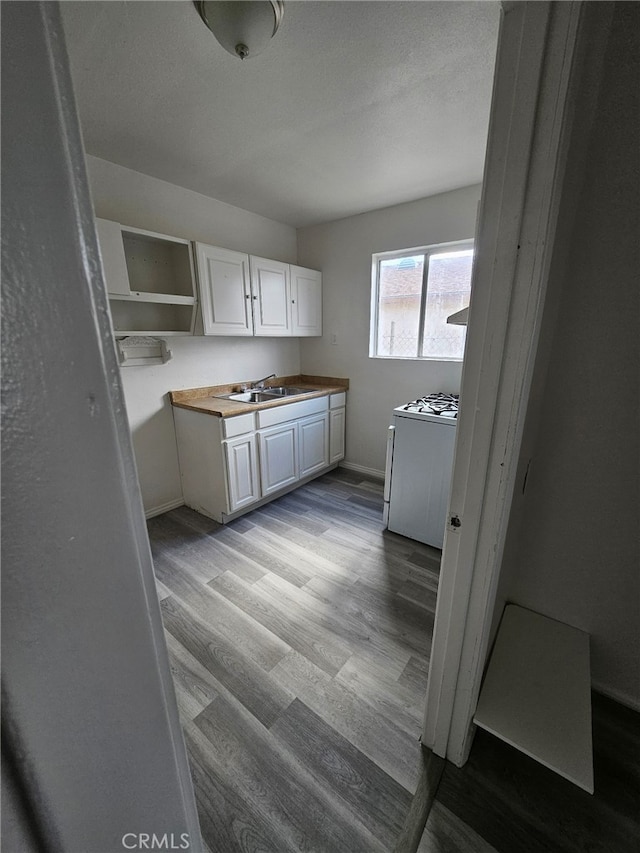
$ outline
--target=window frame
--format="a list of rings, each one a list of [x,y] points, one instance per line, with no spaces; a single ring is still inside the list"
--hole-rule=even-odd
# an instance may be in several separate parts
[[[467,249],[475,250],[475,242],[473,237],[461,240],[438,244],[376,253],[372,254],[370,328],[369,357],[378,359],[404,361],[417,361],[462,362],[465,355],[460,357],[426,356],[422,354],[424,343],[424,331],[426,320],[426,303],[428,286],[429,260],[432,255],[442,254],[448,251],[463,251]],[[378,330],[380,301],[379,296],[380,269],[382,261],[410,257],[420,255],[424,257],[418,324],[418,341],[417,354],[412,356],[382,355],[377,353]],[[472,280],[473,278],[473,265],[475,257],[472,261]]]

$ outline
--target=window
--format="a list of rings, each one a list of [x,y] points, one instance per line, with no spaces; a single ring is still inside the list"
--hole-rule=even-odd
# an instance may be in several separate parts
[[[462,360],[464,352],[466,327],[446,324],[447,317],[469,305],[473,254],[473,241],[467,241],[400,252],[375,254],[373,260],[372,323],[370,357],[418,359]]]

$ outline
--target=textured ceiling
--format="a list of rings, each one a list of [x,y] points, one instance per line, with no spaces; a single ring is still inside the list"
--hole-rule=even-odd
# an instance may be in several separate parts
[[[263,54],[243,62],[225,52],[202,22],[191,1],[73,2],[66,0],[61,5],[86,148],[88,153],[286,223],[303,226],[416,199],[481,181],[499,17],[498,2],[440,2],[288,0],[281,29]]]

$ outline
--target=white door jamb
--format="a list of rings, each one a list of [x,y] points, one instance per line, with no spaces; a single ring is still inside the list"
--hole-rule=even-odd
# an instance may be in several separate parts
[[[453,478],[438,595],[422,742],[460,767],[468,757],[473,735],[472,718],[477,701],[489,640],[489,635],[544,302],[571,119],[570,76],[575,52],[581,3],[516,2],[503,4],[482,200],[477,232],[472,293]]]

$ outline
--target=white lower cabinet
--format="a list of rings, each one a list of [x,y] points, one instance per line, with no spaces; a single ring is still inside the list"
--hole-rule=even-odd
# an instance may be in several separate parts
[[[346,392],[331,394],[329,404],[329,456],[328,460],[329,464],[333,464],[343,459],[345,455],[346,407]]]
[[[293,488],[296,483],[327,470],[344,456],[344,412],[345,394],[341,393],[287,404],[225,418],[178,407],[173,408],[183,492],[186,505],[222,523],[275,496]]]
[[[345,455],[345,406],[331,410],[329,414],[329,434],[330,438],[329,449],[329,463],[334,463],[343,459]]]
[[[224,446],[230,511],[234,512],[258,500],[260,496],[260,484],[257,465],[256,438],[254,432],[236,438],[225,441]]]
[[[292,422],[258,431],[258,438],[260,459],[261,489],[262,496],[266,496],[294,483],[299,479],[297,451],[298,443],[298,426],[296,422]]]
[[[329,464],[328,431],[328,416],[326,412],[321,414],[308,417],[298,422],[300,473],[300,479],[323,469]]]

